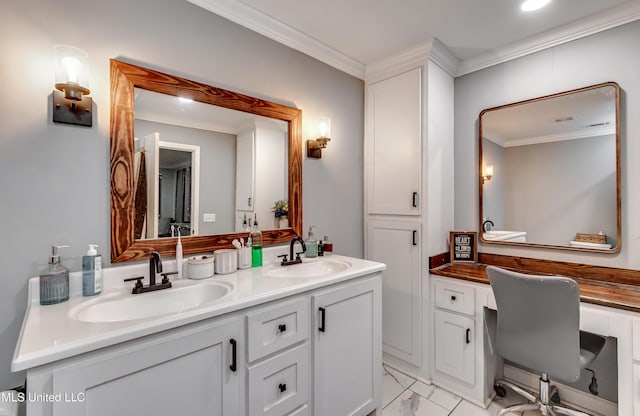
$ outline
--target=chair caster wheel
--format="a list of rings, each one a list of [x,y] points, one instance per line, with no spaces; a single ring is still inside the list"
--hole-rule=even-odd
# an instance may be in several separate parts
[[[559,393],[556,389],[551,396],[550,399],[551,402],[557,405],[561,405],[561,401]]]
[[[505,397],[507,392],[505,387],[499,384],[495,384],[494,386],[494,390],[497,396],[503,398]]]

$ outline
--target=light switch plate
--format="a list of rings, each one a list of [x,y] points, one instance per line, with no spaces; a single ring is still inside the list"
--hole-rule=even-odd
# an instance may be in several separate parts
[[[207,223],[210,222],[215,222],[216,220],[216,214],[214,213],[204,213],[203,216],[203,222]]]

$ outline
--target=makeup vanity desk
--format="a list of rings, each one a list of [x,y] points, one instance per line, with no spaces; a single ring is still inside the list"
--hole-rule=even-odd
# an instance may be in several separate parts
[[[525,273],[545,275],[562,275],[574,278],[579,283],[581,298],[580,329],[617,339],[618,381],[618,415],[640,415],[640,271],[490,254],[479,253],[479,263],[462,263],[444,264],[444,256],[437,256],[430,259],[430,282],[433,310],[433,378],[435,382],[475,403],[486,407],[493,397],[493,380],[502,374],[502,362],[494,350],[493,341],[495,335],[489,322],[491,315],[485,313],[485,309],[497,309],[486,271],[486,266],[493,265]]]

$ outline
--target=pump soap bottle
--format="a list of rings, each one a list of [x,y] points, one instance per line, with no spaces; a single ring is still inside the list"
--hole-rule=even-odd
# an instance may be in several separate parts
[[[49,266],[40,274],[40,305],[47,305],[55,304],[67,301],[69,298],[69,277],[68,270],[61,265],[57,249],[69,246],[60,246],[52,245],[52,254],[48,259]]]
[[[102,291],[101,255],[97,254],[97,249],[98,245],[90,244],[86,255],[82,257],[82,271],[83,281],[82,279],[83,296],[92,296],[98,294]]]
[[[310,258],[317,257],[318,253],[318,242],[315,238],[313,234],[312,229],[316,226],[310,226],[309,229],[307,240],[305,242],[306,249],[305,252],[305,257]]]
[[[253,229],[250,235],[251,242],[252,258],[252,267],[258,267],[262,266],[262,234],[258,228],[257,216],[255,216],[254,219]]]

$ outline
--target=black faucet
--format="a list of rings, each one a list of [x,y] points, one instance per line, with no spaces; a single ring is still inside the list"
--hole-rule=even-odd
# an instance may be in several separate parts
[[[299,237],[294,237],[290,243],[290,253],[289,255],[290,261],[287,260],[287,254],[277,256],[283,259],[280,265],[284,266],[303,263],[299,255],[306,251],[306,246],[303,239]],[[294,254],[294,247],[296,242],[300,242],[303,251],[295,253],[296,255],[295,259],[293,258]]]
[[[159,254],[157,251],[153,251],[150,256],[149,261],[149,276],[150,286],[156,286],[156,273],[162,273],[162,262]]]
[[[144,276],[142,276],[124,279],[125,282],[132,281],[136,281],[132,291],[133,294],[143,293],[158,290],[170,288],[172,287],[172,285],[168,278],[169,275],[177,274],[177,271],[173,272],[162,273],[162,262],[159,254],[157,251],[153,251],[150,256],[149,261],[149,286],[144,286],[142,282]],[[163,278],[160,284],[156,284],[156,273],[160,273]]]
[[[495,226],[495,224],[490,220],[485,220],[482,224],[483,233],[484,232],[486,232],[490,230],[491,229],[487,227],[489,223],[491,226]]]

